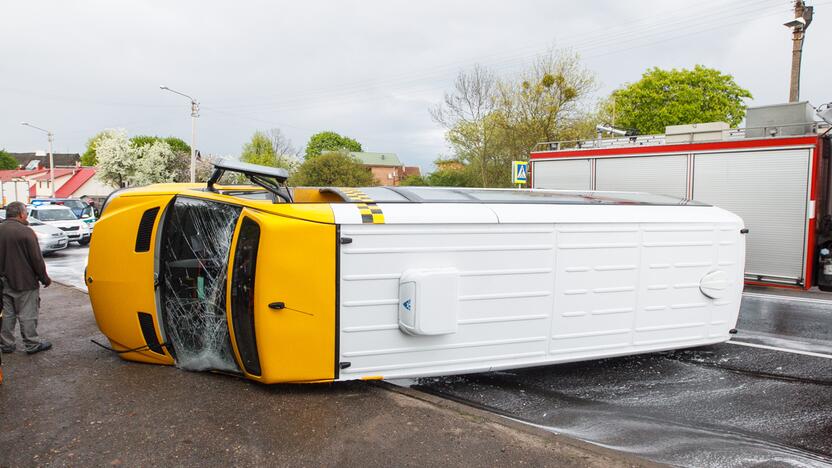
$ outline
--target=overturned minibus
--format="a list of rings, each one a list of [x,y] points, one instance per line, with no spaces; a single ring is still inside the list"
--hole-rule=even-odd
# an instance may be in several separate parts
[[[683,199],[636,193],[406,187],[338,188],[288,188],[285,171],[235,162],[219,162],[207,184],[164,184],[124,190],[113,194],[105,204],[91,244],[86,280],[98,327],[123,359],[236,374],[264,383],[311,382],[445,375],[543,365],[712,344],[728,340],[737,320],[742,287],[745,246],[743,221],[726,210]],[[254,186],[218,185],[221,176],[231,172],[246,176]]]

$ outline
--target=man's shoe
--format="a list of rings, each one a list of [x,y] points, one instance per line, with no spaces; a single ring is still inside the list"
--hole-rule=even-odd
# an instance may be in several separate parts
[[[31,355],[42,351],[46,351],[52,348],[52,344],[50,342],[46,341],[41,341],[36,348],[29,350],[26,351],[27,354]]]
[[[2,354],[7,354],[12,353],[15,351],[15,347],[7,347],[4,346],[0,347],[0,352],[4,353]]]

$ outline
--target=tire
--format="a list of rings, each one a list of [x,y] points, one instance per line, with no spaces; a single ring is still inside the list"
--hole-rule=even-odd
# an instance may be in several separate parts
[[[824,286],[825,285],[819,285],[818,287],[820,291],[827,292],[832,292],[832,285],[828,285]]]
[[[90,244],[90,238],[85,238],[87,239],[84,239],[77,241],[80,246],[86,246]]]

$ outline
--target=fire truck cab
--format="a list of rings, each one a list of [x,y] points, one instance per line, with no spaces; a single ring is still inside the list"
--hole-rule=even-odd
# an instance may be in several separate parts
[[[530,154],[530,170],[533,188],[572,190],[639,191],[697,200],[729,210],[743,218],[748,229],[745,283],[808,289],[815,285],[826,291],[832,291],[832,190],[830,186],[830,127],[828,123],[815,121],[815,111],[807,101],[782,105],[748,108],[746,129],[733,129],[721,122],[667,127],[664,135],[640,135],[577,141],[545,142],[537,145]]]

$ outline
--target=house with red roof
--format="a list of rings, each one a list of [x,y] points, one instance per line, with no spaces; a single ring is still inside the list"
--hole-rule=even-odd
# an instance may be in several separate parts
[[[41,197],[48,197],[52,196],[51,175],[49,169],[35,169],[33,170],[6,170],[0,171],[0,205],[4,206],[13,201],[28,203],[31,199]],[[96,197],[105,197],[116,188],[106,184],[95,178],[96,168],[78,166],[71,168],[55,168],[54,179],[56,189],[55,196],[59,198],[79,198],[83,196]]]

